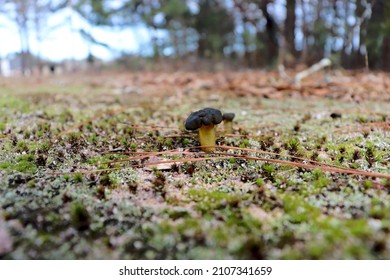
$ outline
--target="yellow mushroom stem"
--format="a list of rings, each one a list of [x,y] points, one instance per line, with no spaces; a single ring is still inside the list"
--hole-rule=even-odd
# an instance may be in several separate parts
[[[201,146],[212,146],[216,145],[216,130],[215,125],[211,124],[212,125],[206,125],[208,126],[202,125],[199,129],[199,137]],[[216,149],[214,148],[203,148],[201,149],[205,152],[212,152]]]
[[[225,134],[232,134],[232,121],[226,120],[224,120],[224,126]]]

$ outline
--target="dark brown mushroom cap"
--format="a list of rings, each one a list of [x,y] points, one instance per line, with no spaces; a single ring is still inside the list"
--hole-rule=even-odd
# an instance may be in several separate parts
[[[223,116],[223,120],[230,121],[232,121],[234,119],[235,115],[234,113],[224,113]]]
[[[222,115],[221,111],[213,108],[204,108],[204,109],[194,112],[191,113],[187,119],[185,123],[185,128],[188,130],[195,130],[199,128],[204,125],[206,126],[209,125],[214,124],[214,125],[218,124],[222,122]]]

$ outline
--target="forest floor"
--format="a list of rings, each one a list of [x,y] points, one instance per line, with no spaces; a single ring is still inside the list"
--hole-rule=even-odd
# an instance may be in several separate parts
[[[89,75],[0,79],[0,258],[5,259],[390,259],[390,79],[389,74],[336,71],[317,74],[306,79],[299,85],[293,84],[287,78],[281,79],[276,72],[249,71],[232,73],[98,73]],[[235,115],[232,134],[225,134],[223,123],[218,126],[217,148],[213,154],[200,151],[197,133],[186,132],[183,124],[189,113],[209,106]]]

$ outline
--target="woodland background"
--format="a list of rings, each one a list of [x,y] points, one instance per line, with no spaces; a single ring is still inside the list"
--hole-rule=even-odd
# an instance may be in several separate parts
[[[47,18],[67,10],[77,14],[89,24],[90,28],[76,30],[88,46],[98,45],[110,49],[110,42],[101,41],[90,32],[93,28],[102,27],[120,30],[142,26],[148,30],[150,37],[147,54],[131,52],[125,48],[116,54],[113,65],[138,70],[156,70],[169,67],[194,70],[203,69],[216,70],[220,69],[271,68],[281,65],[288,67],[294,67],[298,65],[310,65],[325,57],[330,58],[333,64],[347,69],[368,68],[372,70],[390,70],[390,2],[385,0],[278,0],[274,1],[268,0],[133,0],[114,1],[110,0],[60,0],[56,1],[40,0],[0,0],[0,16],[12,21],[18,28],[20,39],[21,50],[18,54],[22,59],[22,72],[45,63],[45,54],[40,51],[31,53],[30,42],[33,36],[38,43],[57,30],[58,26],[47,26]],[[91,50],[86,60],[92,65],[97,59]],[[68,25],[67,21],[58,25]]]

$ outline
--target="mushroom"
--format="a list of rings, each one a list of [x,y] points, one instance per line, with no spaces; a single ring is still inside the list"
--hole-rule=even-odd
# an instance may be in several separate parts
[[[223,119],[225,131],[226,134],[231,134],[232,132],[232,122],[235,116],[235,114],[233,113],[224,113],[223,115]]]
[[[185,123],[185,128],[188,130],[197,130],[198,128],[200,142],[201,146],[212,146],[216,145],[216,130],[215,125],[216,125],[222,122],[222,114],[219,110],[212,108],[204,108],[204,109],[191,113],[187,119]],[[202,148],[203,151],[208,152],[212,152],[215,148],[208,147],[210,148]]]

